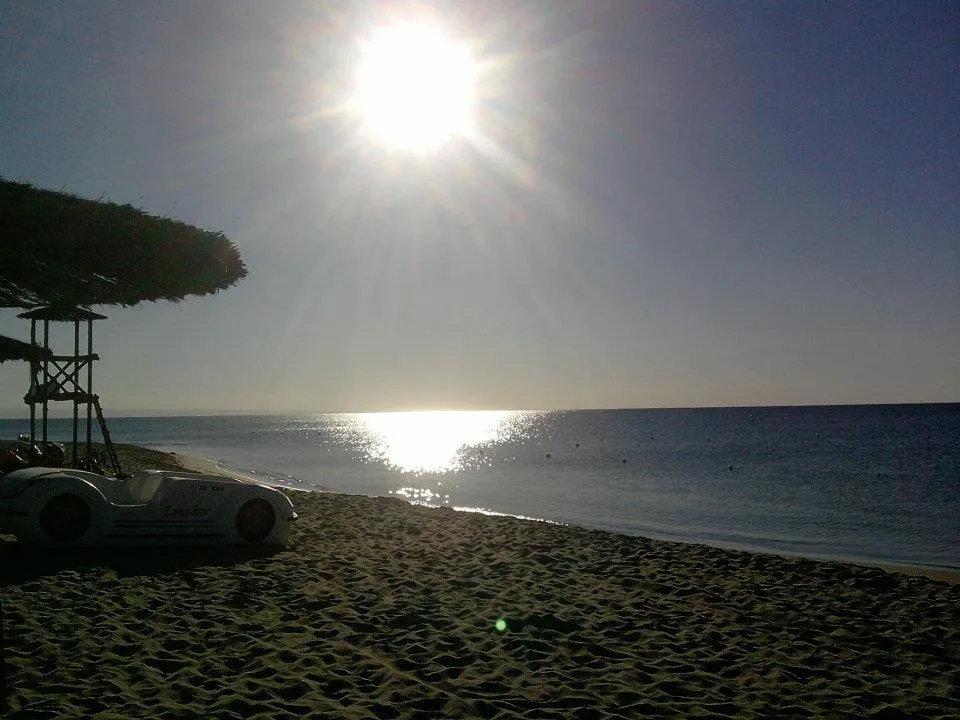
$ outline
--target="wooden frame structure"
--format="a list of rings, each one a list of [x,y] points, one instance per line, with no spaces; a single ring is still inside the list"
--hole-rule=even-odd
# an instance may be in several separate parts
[[[100,358],[93,350],[93,321],[107,318],[83,307],[68,307],[46,306],[22,313],[17,316],[31,321],[31,344],[43,350],[30,359],[30,384],[23,401],[30,406],[30,443],[37,444],[37,405],[41,408],[40,439],[44,447],[48,441],[49,402],[54,401],[68,401],[73,403],[73,442],[72,465],[77,468],[80,464],[79,449],[80,407],[85,406],[86,431],[85,435],[86,457],[91,455],[93,414],[95,410],[110,462],[118,476],[122,476],[122,469],[110,438],[97,395],[93,393],[93,363]],[[74,326],[74,346],[72,355],[54,353],[50,346],[50,322],[72,322]],[[86,351],[81,353],[81,325],[86,322]],[[42,346],[37,339],[38,323],[42,323]]]

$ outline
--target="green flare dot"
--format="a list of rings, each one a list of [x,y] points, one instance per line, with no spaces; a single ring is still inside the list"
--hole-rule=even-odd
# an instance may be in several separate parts
[[[496,620],[495,625],[496,630],[500,632],[504,632],[507,627],[507,622],[501,618]]]

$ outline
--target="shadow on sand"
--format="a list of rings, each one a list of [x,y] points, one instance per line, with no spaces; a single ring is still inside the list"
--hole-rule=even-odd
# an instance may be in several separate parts
[[[270,557],[284,549],[279,546],[139,547],[87,548],[45,546],[0,539],[0,588],[46,576],[53,575],[65,570],[76,570],[86,567],[107,568],[114,571],[119,577],[160,575],[203,566],[227,566]]]

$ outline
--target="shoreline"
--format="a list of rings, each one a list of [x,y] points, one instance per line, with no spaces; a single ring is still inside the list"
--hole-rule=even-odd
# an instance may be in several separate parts
[[[786,559],[793,558],[822,562],[848,564],[863,567],[880,568],[891,573],[900,573],[912,576],[921,576],[952,585],[960,584],[960,570],[935,566],[902,564],[856,558],[812,556],[795,553],[767,551],[751,547],[705,543],[695,540],[681,540],[643,536],[633,536],[611,530],[584,527],[540,518],[524,518],[506,513],[495,513],[498,515],[533,522],[546,522],[593,532],[608,532],[626,537],[641,537],[659,542],[672,543],[683,545],[701,545],[722,550],[770,555]],[[290,490],[296,492],[333,492],[324,490],[314,490],[271,483],[263,479],[223,466],[216,460],[192,453],[168,453],[181,463],[184,469],[193,472],[239,477],[260,483],[271,484],[283,490]],[[435,510],[448,510],[452,509],[435,506],[422,506]],[[474,513],[479,511],[453,509],[456,512]]]

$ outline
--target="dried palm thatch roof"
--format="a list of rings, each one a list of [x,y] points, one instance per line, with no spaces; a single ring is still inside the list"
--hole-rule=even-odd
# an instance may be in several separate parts
[[[66,193],[35,188],[28,184],[0,179],[0,307],[119,305],[128,306],[147,300],[180,300],[188,296],[214,293],[234,285],[248,273],[238,249],[223,233],[199,229],[181,222],[151,215],[132,206],[84,199]]]
[[[41,347],[6,336],[0,335],[0,363],[10,360],[26,360],[28,361],[52,356],[52,352],[47,348]]]

